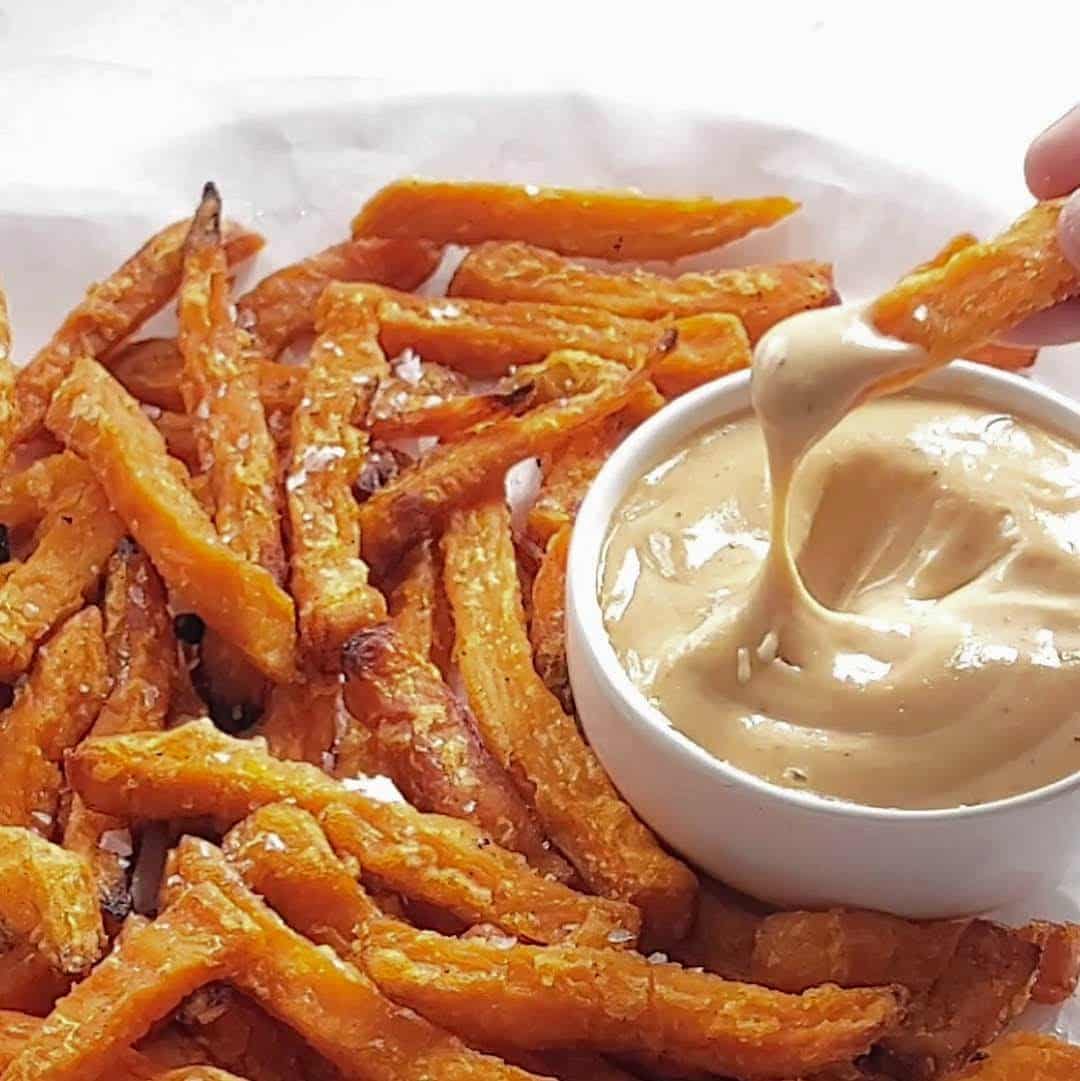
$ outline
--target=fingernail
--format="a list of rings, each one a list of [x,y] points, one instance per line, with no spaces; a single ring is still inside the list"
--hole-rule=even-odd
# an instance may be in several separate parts
[[[1024,165],[1025,179],[1032,194],[1041,199],[1054,198],[1068,193],[1080,186],[1080,106],[1075,106],[1041,133],[1032,143],[1026,155]]]
[[[1068,259],[1080,270],[1080,190],[1066,204],[1059,218],[1058,229],[1059,244]]]

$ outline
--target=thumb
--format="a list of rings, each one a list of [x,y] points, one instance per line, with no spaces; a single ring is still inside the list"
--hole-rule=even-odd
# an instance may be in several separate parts
[[[1063,252],[1070,261],[1080,269],[1080,189],[1071,196],[1059,217],[1058,236],[1060,246]]]

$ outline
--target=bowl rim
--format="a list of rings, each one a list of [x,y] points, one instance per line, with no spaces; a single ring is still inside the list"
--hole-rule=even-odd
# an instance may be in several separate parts
[[[712,755],[669,722],[660,709],[648,701],[623,668],[605,628],[598,596],[598,576],[611,518],[629,488],[668,447],[673,447],[688,435],[750,408],[750,369],[707,383],[670,403],[631,432],[606,461],[585,496],[575,520],[567,563],[567,618],[578,623],[577,647],[584,653],[603,694],[613,702],[624,726],[643,725],[725,786],[737,785],[759,796],[808,812],[854,820],[913,824],[991,818],[1053,800],[1080,788],[1080,771],[1029,791],[975,805],[924,809],[877,807],[780,786]],[[1024,416],[1080,442],[1080,402],[1023,376],[959,359],[920,382],[919,389],[949,392]]]

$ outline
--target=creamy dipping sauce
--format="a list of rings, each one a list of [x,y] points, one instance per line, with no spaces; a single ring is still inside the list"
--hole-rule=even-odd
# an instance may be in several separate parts
[[[1028,791],[1080,770],[1080,455],[1078,445],[1021,417],[994,413],[978,403],[913,392],[867,401],[868,388],[920,368],[918,350],[879,340],[849,308],[792,319],[762,340],[755,358],[753,412],[693,435],[636,483],[614,515],[600,573],[599,594],[605,624],[621,662],[641,691],[683,732],[720,759],[777,784],[875,806],[923,809],[976,804]]]

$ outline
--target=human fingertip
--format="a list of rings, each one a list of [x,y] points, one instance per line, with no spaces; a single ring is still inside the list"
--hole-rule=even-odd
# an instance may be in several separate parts
[[[1025,179],[1031,193],[1038,199],[1047,199],[1067,194],[1080,186],[1080,106],[1076,106],[1052,124],[1032,141],[1025,157],[1024,166]]]
[[[1062,210],[1058,224],[1058,236],[1060,247],[1068,259],[1080,270],[1080,190],[1077,190],[1068,201]]]

